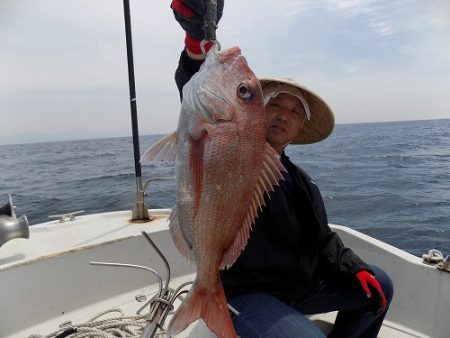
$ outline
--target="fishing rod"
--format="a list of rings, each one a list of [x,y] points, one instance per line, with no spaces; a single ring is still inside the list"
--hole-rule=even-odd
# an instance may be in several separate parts
[[[131,110],[132,134],[133,140],[134,158],[136,182],[136,187],[137,195],[135,204],[132,210],[132,221],[146,221],[150,220],[148,209],[144,201],[144,195],[145,191],[143,190],[140,157],[139,136],[137,112],[134,69],[132,41],[131,20],[129,0],[123,0],[127,52],[128,70],[129,84],[130,106]]]
[[[129,0],[123,0],[124,10],[125,27],[128,65],[129,89],[133,142],[136,184],[136,201],[132,211],[132,221],[146,221],[150,220],[148,208],[145,204],[144,198],[145,194],[145,189],[143,189],[141,169],[140,158],[139,133],[138,126],[137,110],[134,68],[132,43],[131,20],[130,7]],[[206,0],[206,11],[203,24],[203,28],[205,36],[205,41],[211,41],[216,42],[217,14],[217,0]]]
[[[132,211],[132,221],[146,221],[150,220],[148,209],[144,202],[144,195],[146,187],[143,190],[140,158],[139,135],[138,126],[136,96],[132,42],[131,19],[129,0],[123,0],[127,53],[130,103],[132,128],[135,170],[137,195],[136,203]],[[174,294],[170,293],[168,287],[170,276],[170,270],[168,262],[147,234],[143,232],[144,236],[155,249],[165,262],[168,271],[166,285],[161,289],[158,301],[152,305],[149,318],[147,318],[147,324],[142,334],[141,338],[151,338],[155,336],[156,332],[172,307],[175,300],[179,295],[184,284],[177,289]],[[217,0],[206,0],[206,11],[203,24],[203,28],[205,35],[205,40],[216,41],[217,15]],[[96,263],[101,265],[126,266],[136,268],[143,268],[154,273],[153,269],[139,266],[113,263]],[[171,299],[165,299],[171,296]]]
[[[215,0],[207,0],[205,1],[206,7],[206,11],[203,24],[203,29],[205,37],[204,39],[207,41],[216,41],[217,18],[217,1]]]

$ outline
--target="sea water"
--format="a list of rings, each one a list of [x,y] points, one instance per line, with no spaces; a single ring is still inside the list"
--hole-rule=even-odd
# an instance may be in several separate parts
[[[337,125],[332,135],[320,143],[309,145],[290,145],[285,152],[292,161],[306,170],[319,187],[323,196],[330,223],[345,225],[419,256],[432,248],[440,250],[445,254],[450,254],[450,120],[394,122]],[[86,214],[131,209],[134,203],[136,186],[134,172],[132,137],[11,145],[0,145],[0,205],[7,203],[7,193],[12,194],[17,216],[26,214],[31,224],[49,221],[48,215],[84,210]],[[175,174],[174,165],[169,163],[153,163],[142,166],[143,180],[153,179],[149,186],[147,202],[152,208],[171,208],[175,201]],[[141,153],[160,136],[141,136]]]

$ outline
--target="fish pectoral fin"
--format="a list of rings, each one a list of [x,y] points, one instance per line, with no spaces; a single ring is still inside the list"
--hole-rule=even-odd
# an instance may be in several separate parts
[[[176,157],[177,134],[175,132],[165,136],[157,141],[149,147],[143,155],[141,156],[140,161],[141,163],[151,161],[165,161],[174,162]]]
[[[273,148],[266,142],[264,159],[258,176],[256,185],[252,195],[252,198],[242,224],[234,239],[233,243],[224,254],[219,268],[223,269],[227,268],[234,264],[234,263],[246,245],[249,237],[252,225],[255,221],[259,212],[265,204],[264,198],[264,194],[274,190],[273,187],[279,184],[279,180],[283,179],[282,172],[286,170],[280,161],[279,156]]]
[[[204,158],[205,142],[208,135],[207,130],[202,130],[199,137],[195,139],[191,138],[190,142],[189,165],[191,177],[193,178],[194,183],[194,187],[195,205],[197,211],[200,203],[202,188],[203,177],[204,171],[203,173]]]
[[[171,237],[174,243],[181,255],[185,257],[190,264],[193,260],[193,256],[191,248],[192,246],[187,240],[182,232],[176,208],[173,208],[171,213],[169,217],[169,228]]]

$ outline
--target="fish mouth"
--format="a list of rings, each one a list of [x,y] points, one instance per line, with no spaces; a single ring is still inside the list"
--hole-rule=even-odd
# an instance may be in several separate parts
[[[237,55],[241,55],[241,50],[239,47],[235,46],[234,46],[227,49],[218,51],[217,52],[218,55],[223,58],[231,58]]]

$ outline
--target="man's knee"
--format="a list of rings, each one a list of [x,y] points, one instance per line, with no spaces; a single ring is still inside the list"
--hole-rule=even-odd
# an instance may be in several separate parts
[[[394,290],[393,282],[392,281],[388,274],[382,269],[376,266],[372,265],[370,267],[373,271],[377,280],[380,284],[382,288],[386,298],[387,303],[389,304],[393,298]]]

